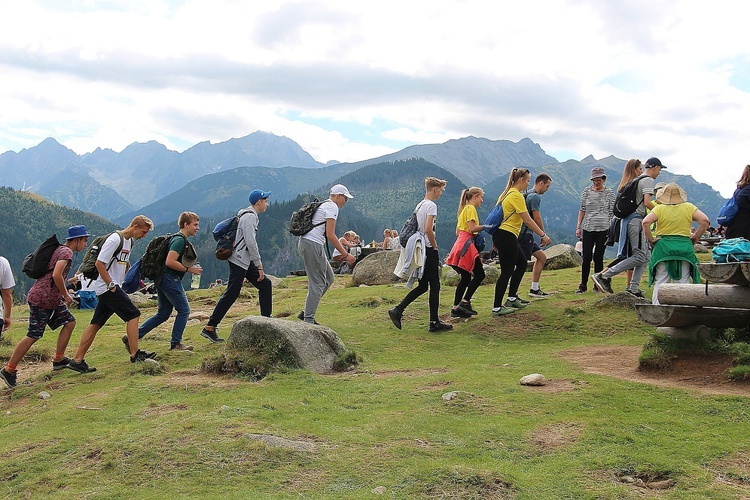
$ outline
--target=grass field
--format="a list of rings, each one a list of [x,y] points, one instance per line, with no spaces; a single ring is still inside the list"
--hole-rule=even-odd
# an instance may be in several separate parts
[[[20,368],[18,388],[1,392],[0,407],[0,490],[4,497],[160,498],[169,497],[224,498],[418,498],[750,498],[750,394],[727,396],[651,385],[587,373],[560,354],[566,350],[591,347],[643,346],[654,330],[638,322],[634,310],[597,305],[598,294],[575,295],[578,270],[545,271],[542,288],[558,293],[506,318],[490,317],[493,287],[481,286],[473,303],[480,314],[474,319],[458,322],[450,333],[428,334],[426,294],[406,311],[403,330],[397,331],[385,312],[407,292],[399,286],[347,287],[344,276],[324,298],[316,320],[336,331],[349,349],[356,351],[363,361],[354,371],[325,376],[294,370],[270,375],[260,382],[203,374],[197,368],[203,359],[225,349],[200,337],[200,324],[189,325],[185,342],[195,345],[195,353],[169,352],[169,323],[144,338],[143,348],[157,351],[165,373],[147,376],[142,366],[131,364],[120,340],[124,326],[116,318],[101,330],[86,360],[99,371],[84,376],[68,370],[50,371],[56,333],[47,331]],[[304,303],[305,278],[292,278],[274,292],[274,315],[294,317]],[[5,360],[25,332],[26,308],[15,307],[13,329],[0,340],[0,359]],[[222,335],[228,336],[233,320],[258,312],[253,290],[247,290],[222,324]],[[209,313],[219,293],[212,290],[190,292],[192,311]],[[519,386],[520,377],[541,372],[556,389]],[[72,353],[92,312],[76,311],[78,322],[68,354]],[[440,311],[447,314],[455,289],[443,287]],[[444,401],[443,394],[456,390],[456,398]],[[146,307],[142,321],[156,311]],[[43,390],[52,396],[45,400],[37,396]],[[527,273],[521,292],[529,290]]]

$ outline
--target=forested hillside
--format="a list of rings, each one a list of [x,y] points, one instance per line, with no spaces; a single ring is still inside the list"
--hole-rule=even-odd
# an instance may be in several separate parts
[[[99,235],[116,229],[114,224],[94,214],[57,205],[37,195],[0,186],[0,249],[0,254],[9,260],[16,280],[15,295],[22,300],[33,281],[21,272],[23,258],[35,249],[37,245],[54,233],[60,241],[64,241],[67,235],[67,228],[73,225],[84,224],[92,235]],[[74,256],[76,265],[80,263],[83,256],[79,254]]]

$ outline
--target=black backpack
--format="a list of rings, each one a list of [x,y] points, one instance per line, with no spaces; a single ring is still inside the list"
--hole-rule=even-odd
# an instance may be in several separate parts
[[[27,255],[23,261],[22,272],[32,279],[40,279],[52,270],[49,265],[52,255],[57,248],[61,245],[57,239],[56,234],[53,234],[38,246],[32,253]]]
[[[646,173],[632,180],[618,192],[613,209],[613,215],[622,219],[634,213],[643,200],[637,203],[636,198],[638,188],[638,184],[640,180],[648,176]]]
[[[322,202],[317,199],[303,205],[302,207],[294,212],[290,218],[289,231],[293,236],[301,236],[310,232],[315,227],[326,223],[326,219],[318,224],[313,224],[313,217],[318,209],[326,200]]]
[[[120,238],[120,242],[111,259],[106,268],[108,271],[116,260],[123,247],[124,242],[124,238],[119,231],[115,231],[115,232],[103,235],[101,235],[94,239],[85,252],[82,263],[79,269],[83,276],[90,280],[94,280],[98,278],[99,274],[98,270],[95,265],[102,246],[103,246],[106,240],[113,234],[118,234]]]
[[[227,260],[232,254],[235,248],[241,241],[235,244],[236,234],[240,218],[251,211],[242,211],[238,216],[228,218],[216,224],[212,232],[212,234],[217,243],[215,251],[215,257],[219,260]]]
[[[162,274],[168,252],[171,244],[172,238],[178,235],[184,237],[181,232],[173,234],[161,235],[152,239],[147,246],[144,254],[140,260],[140,273],[141,277],[156,281]],[[187,247],[187,240],[185,237],[185,244]]]

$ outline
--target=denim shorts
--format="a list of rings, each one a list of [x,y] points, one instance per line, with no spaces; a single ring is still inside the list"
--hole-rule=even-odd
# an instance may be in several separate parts
[[[65,304],[61,303],[56,309],[47,309],[29,304],[29,326],[27,336],[34,339],[41,339],[47,325],[53,330],[61,326],[75,321],[75,319]]]

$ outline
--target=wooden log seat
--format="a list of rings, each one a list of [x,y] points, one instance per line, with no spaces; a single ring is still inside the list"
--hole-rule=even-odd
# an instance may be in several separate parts
[[[666,305],[636,304],[636,311],[640,320],[646,324],[658,327],[691,327],[697,325],[703,325],[716,328],[744,327],[750,324],[750,309],[740,309],[717,307],[699,307],[684,305]]]
[[[699,272],[704,279],[710,283],[723,283],[750,286],[750,263],[702,263],[698,265]]]
[[[664,305],[682,305],[723,308],[750,308],[750,286],[723,284],[689,284],[667,283],[660,286],[658,292],[659,302]]]

